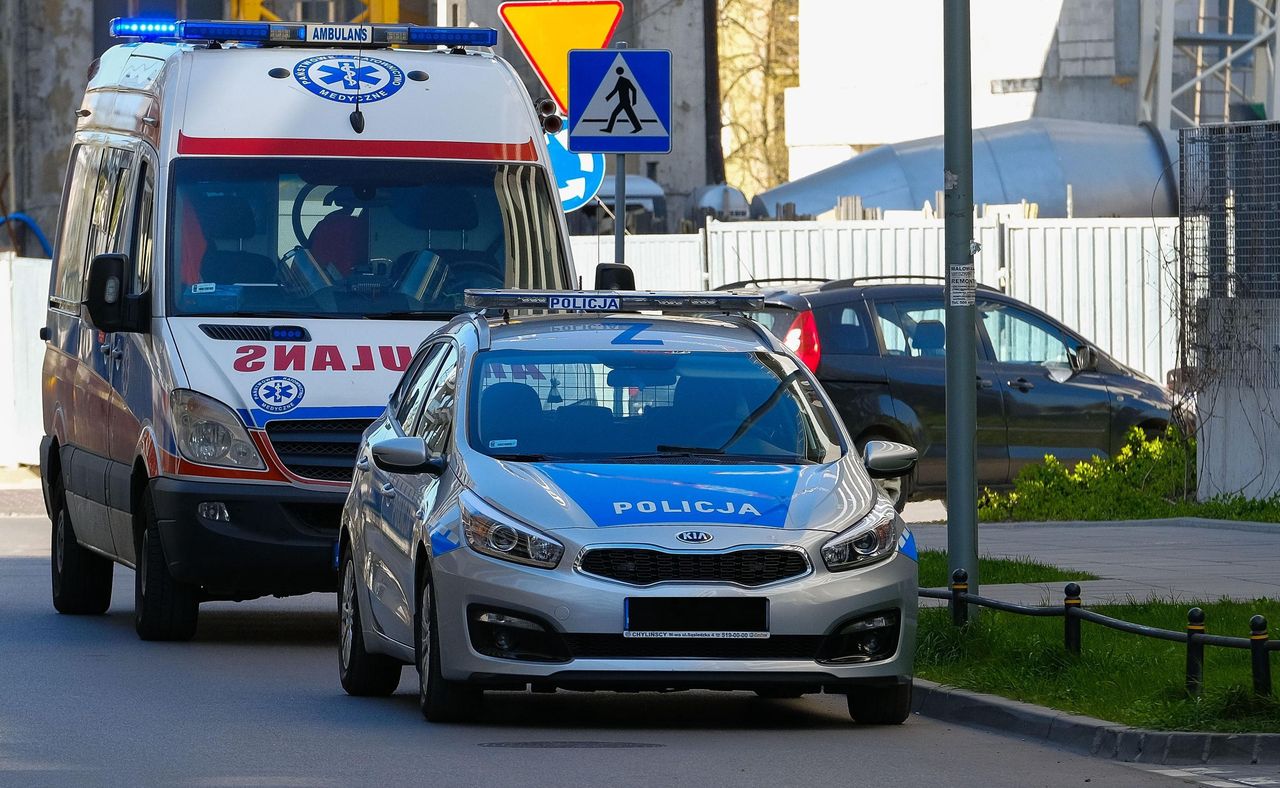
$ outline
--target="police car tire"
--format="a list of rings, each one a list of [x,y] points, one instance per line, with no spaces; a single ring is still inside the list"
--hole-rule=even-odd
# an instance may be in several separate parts
[[[423,582],[420,592],[417,616],[418,624],[415,628],[416,660],[419,676],[419,700],[421,712],[426,720],[435,723],[462,721],[472,716],[482,698],[482,692],[461,682],[444,679],[441,672],[440,649],[434,591],[431,581],[428,576]]]
[[[851,718],[859,724],[882,725],[893,725],[902,724],[910,716],[912,695],[912,681],[891,686],[858,688],[847,695],[848,708]]]
[[[135,628],[140,639],[148,641],[185,641],[193,637],[197,627],[199,602],[196,587],[176,580],[170,573],[154,511],[150,491],[145,491],[142,498],[140,515],[143,519],[141,532],[138,537],[135,577]]]
[[[53,604],[58,613],[76,615],[96,615],[105,613],[110,605],[114,564],[111,560],[92,552],[78,543],[67,507],[61,484],[56,482],[51,496],[55,507],[51,536],[51,579]]]
[[[339,647],[339,676],[342,687],[349,695],[381,697],[392,695],[399,685],[403,664],[385,655],[369,653],[365,648],[359,604],[359,596],[355,588],[355,572],[354,561],[349,551],[345,551],[338,602],[341,627]],[[345,641],[350,636],[349,656],[344,659],[347,649]]]

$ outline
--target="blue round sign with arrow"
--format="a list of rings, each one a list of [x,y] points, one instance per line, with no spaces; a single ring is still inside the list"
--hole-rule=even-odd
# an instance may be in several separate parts
[[[547,134],[546,139],[551,166],[555,177],[563,210],[567,213],[579,209],[591,201],[601,188],[605,175],[605,156],[599,153],[585,154],[572,153],[567,149],[568,130],[563,130],[556,134]]]

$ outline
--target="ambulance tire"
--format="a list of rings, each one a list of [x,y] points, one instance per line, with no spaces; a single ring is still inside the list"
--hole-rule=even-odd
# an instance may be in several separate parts
[[[483,697],[482,692],[461,682],[444,679],[442,675],[440,645],[433,585],[429,576],[423,579],[420,590],[416,629],[416,660],[419,676],[419,700],[421,712],[427,721],[437,723],[467,721],[476,712]]]
[[[105,613],[110,606],[114,565],[112,561],[87,549],[78,543],[66,504],[65,496],[60,481],[55,481],[51,496],[55,508],[51,536],[51,571],[53,604],[58,613],[76,615],[97,615]]]
[[[847,695],[848,708],[851,718],[859,724],[878,725],[900,725],[910,716],[912,696],[912,681],[891,686],[858,688]]]
[[[344,557],[338,601],[340,623],[339,668],[340,683],[348,695],[357,696],[384,697],[394,693],[401,679],[402,665],[388,656],[369,653],[365,647],[356,581],[354,561],[347,549]]]
[[[140,639],[148,641],[184,641],[193,638],[197,627],[199,602],[197,587],[177,581],[170,573],[156,520],[150,491],[144,491],[141,501],[136,549],[137,563],[135,574],[135,628]]]

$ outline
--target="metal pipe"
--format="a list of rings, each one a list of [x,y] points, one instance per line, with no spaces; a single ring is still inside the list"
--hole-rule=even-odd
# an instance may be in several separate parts
[[[976,324],[973,225],[973,153],[972,134],[970,0],[947,0],[944,9],[944,146],[945,256],[948,274],[945,290],[947,331],[946,354],[946,419],[949,570],[966,569],[970,593],[978,594],[981,588],[977,552],[976,423]]]

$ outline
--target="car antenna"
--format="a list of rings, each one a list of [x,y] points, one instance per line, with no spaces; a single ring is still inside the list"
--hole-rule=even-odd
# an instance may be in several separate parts
[[[362,90],[361,70],[362,64],[362,46],[357,46],[357,62],[354,76],[357,86],[354,108],[349,117],[350,123],[354,131],[358,134],[362,134],[365,129],[365,119],[360,107],[360,102]]]

